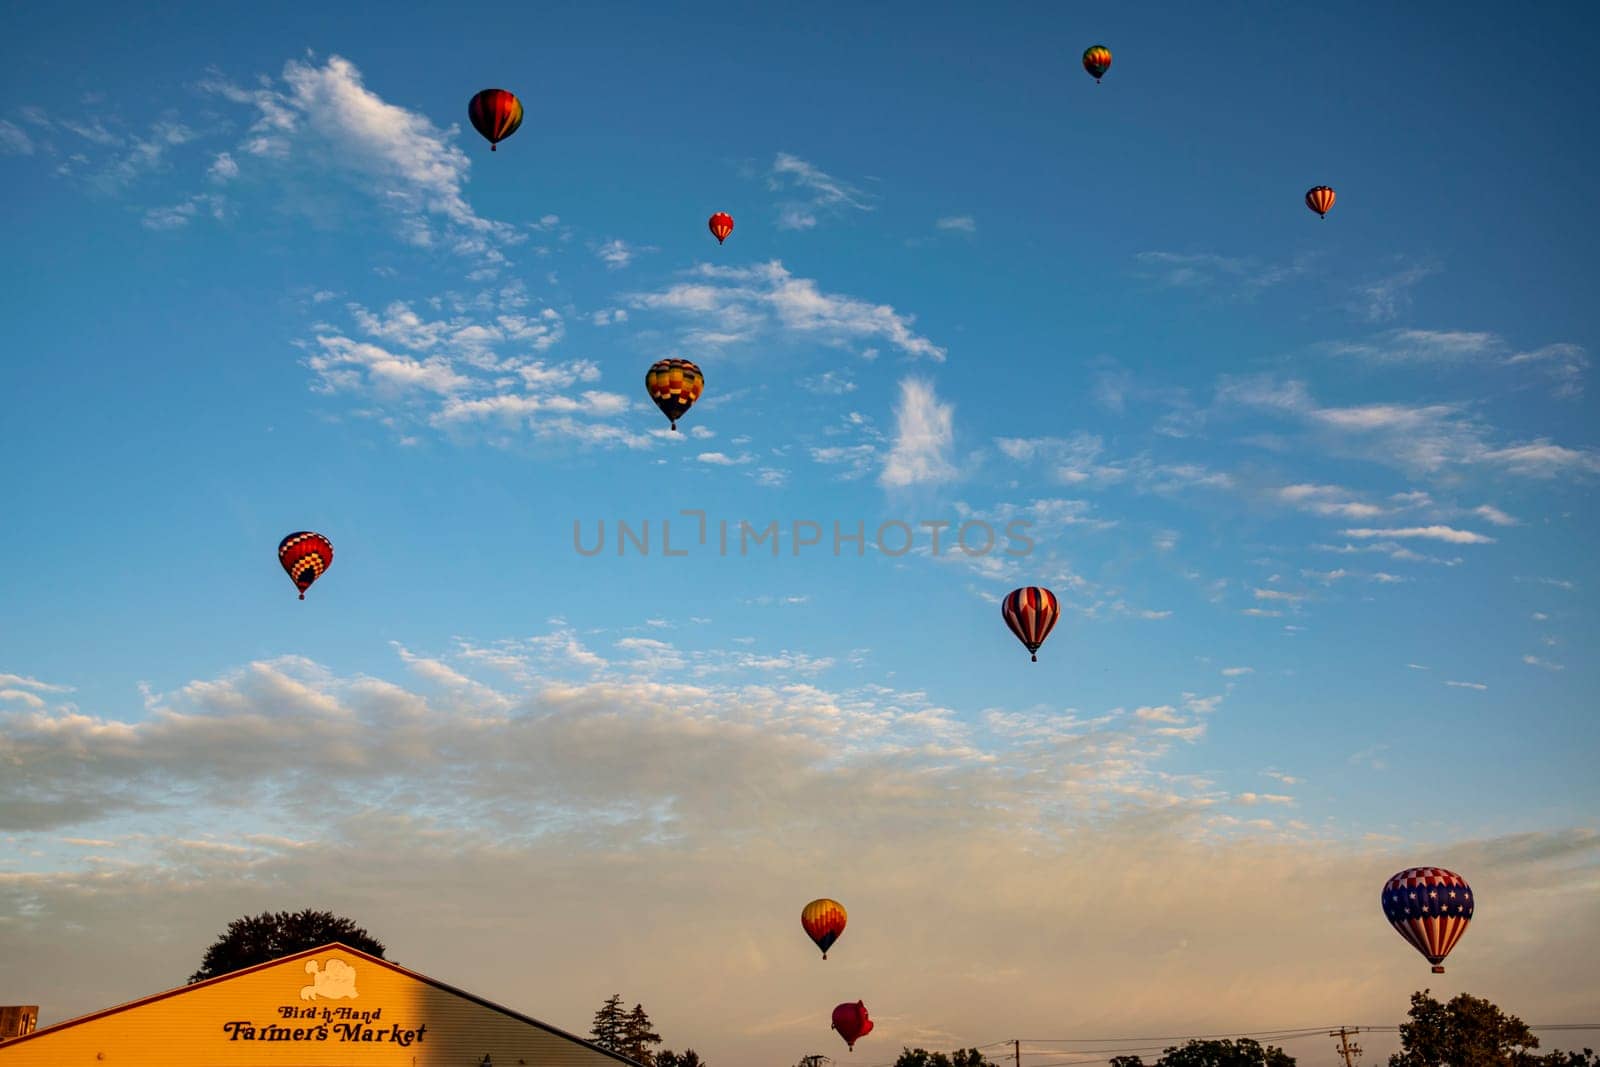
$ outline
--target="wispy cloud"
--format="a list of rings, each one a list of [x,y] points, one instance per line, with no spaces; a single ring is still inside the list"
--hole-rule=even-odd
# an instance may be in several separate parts
[[[350,204],[381,203],[386,217],[393,219],[401,237],[410,244],[503,262],[497,246],[521,240],[516,228],[479,217],[468,203],[464,192],[471,164],[466,154],[424,115],[387,101],[366,87],[357,66],[336,54],[323,62],[290,60],[283,69],[281,86],[267,82],[256,88],[242,88],[215,71],[200,84],[205,91],[255,110],[257,118],[230,157],[232,178],[273,180],[285,172],[306,168],[347,182]]]
[[[1168,286],[1216,291],[1224,290],[1239,299],[1251,300],[1267,289],[1305,274],[1310,270],[1311,257],[1298,257],[1289,264],[1264,264],[1253,258],[1231,257],[1208,253],[1180,253],[1164,251],[1138,252],[1134,258],[1148,277]]]
[[[1445,680],[1444,685],[1451,687],[1470,689],[1480,691],[1487,690],[1487,685],[1479,683],[1451,680]]]
[[[901,382],[900,398],[895,410],[896,432],[879,481],[884,487],[896,488],[948,482],[956,476],[956,469],[949,459],[953,443],[953,406],[939,401],[930,382],[908,377]]]
[[[1341,532],[1346,536],[1365,539],[1372,538],[1392,538],[1407,539],[1416,538],[1438,540],[1458,544],[1480,544],[1495,543],[1495,539],[1475,532],[1460,530],[1442,525],[1433,525],[1424,527],[1387,528],[1379,529],[1363,528],[1347,529]]]
[[[685,335],[685,342],[702,346],[748,341],[778,331],[831,343],[871,340],[885,341],[909,356],[944,361],[946,350],[913,331],[914,317],[887,306],[844,295],[822,292],[814,280],[795,277],[778,260],[747,269],[701,265],[694,273],[695,281],[677,283],[661,291],[629,294],[628,301],[634,309],[661,311],[685,317],[695,323]]]
[[[868,211],[875,210],[871,197],[856,187],[832,176],[814,165],[791,154],[780,151],[773,163],[768,180],[770,190],[802,193],[803,199],[787,201],[779,204],[779,229],[803,230],[817,226],[819,213],[850,209]]]
[[[22,128],[7,120],[0,120],[0,153],[15,155],[34,155],[35,148],[30,137]]]
[[[971,216],[948,216],[939,218],[936,222],[936,227],[941,230],[974,233],[977,229],[975,219]]]
[[[1411,306],[1411,289],[1423,280],[1437,272],[1436,268],[1429,266],[1414,266],[1356,287],[1351,309],[1369,321],[1378,322],[1392,319]]]

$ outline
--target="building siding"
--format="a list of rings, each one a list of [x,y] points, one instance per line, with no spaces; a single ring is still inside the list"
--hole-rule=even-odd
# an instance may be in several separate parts
[[[477,1067],[487,1053],[496,1067],[523,1064],[545,1067],[627,1067],[630,1062],[534,1020],[340,945],[303,954],[37,1031],[31,1036],[0,1045],[0,1067],[71,1067],[109,1064],[118,1067],[330,1067]]]

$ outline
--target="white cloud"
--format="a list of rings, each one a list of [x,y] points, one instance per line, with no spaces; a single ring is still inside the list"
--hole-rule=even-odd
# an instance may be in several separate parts
[[[1445,525],[1432,525],[1424,527],[1412,527],[1377,529],[1365,528],[1347,529],[1341,532],[1346,536],[1364,539],[1374,538],[1425,539],[1439,540],[1457,544],[1484,544],[1495,543],[1495,539],[1475,532],[1460,530]]]
[[[953,406],[939,401],[930,382],[908,378],[901,381],[900,401],[896,408],[897,431],[880,477],[880,484],[893,488],[948,482],[957,475],[949,457],[953,442]]]
[[[1554,394],[1561,398],[1577,398],[1582,396],[1584,387],[1583,376],[1589,365],[1589,359],[1583,347],[1570,343],[1558,343],[1545,346],[1536,350],[1514,354],[1506,362],[1511,365],[1532,365],[1543,371],[1554,385]]]
[[[880,338],[910,356],[944,361],[946,350],[912,331],[913,316],[898,313],[893,307],[820,291],[815,280],[794,277],[776,260],[750,268],[731,268],[702,264],[695,273],[697,281],[678,283],[658,292],[629,294],[630,305],[636,309],[664,311],[690,319],[694,324],[684,337],[686,343],[708,346],[750,341],[767,332],[780,330],[837,343]]]
[[[654,248],[642,248],[630,245],[622,239],[613,239],[601,245],[595,254],[607,265],[608,269],[620,269],[628,266],[640,251],[654,251]]]
[[[1134,258],[1140,265],[1153,272],[1146,275],[1165,285],[1181,288],[1219,288],[1225,286],[1239,299],[1250,300],[1269,288],[1306,274],[1311,266],[1311,257],[1299,256],[1290,264],[1264,264],[1252,258],[1239,258],[1207,253],[1180,253],[1161,251],[1148,251],[1135,254]]]
[[[1388,403],[1332,407],[1319,405],[1302,382],[1257,378],[1225,379],[1216,392],[1218,405],[1240,405],[1297,420],[1306,426],[1318,448],[1335,455],[1351,455],[1418,473],[1437,473],[1453,467],[1494,466],[1528,478],[1551,478],[1574,473],[1600,473],[1600,451],[1562,447],[1542,438],[1504,446],[1490,444],[1490,429],[1458,405],[1440,404],[1416,406]]]
[[[1269,495],[1282,502],[1317,515],[1342,517],[1348,519],[1370,519],[1387,513],[1385,508],[1361,500],[1351,491],[1337,486],[1302,483],[1280,487],[1269,491]]]
[[[819,211],[835,211],[847,208],[866,211],[875,210],[870,197],[857,188],[826,173],[812,164],[788,153],[779,152],[773,164],[768,181],[769,188],[776,191],[787,189],[802,193],[807,199],[799,202],[792,201],[779,204],[779,229],[804,230],[815,228]]]
[[[236,86],[214,73],[201,87],[232,102],[254,107],[258,117],[232,157],[237,171],[276,174],[283,168],[303,168],[344,178],[349,190],[348,202],[379,204],[408,243],[474,256],[499,264],[504,258],[494,246],[520,239],[514,227],[480,218],[466,201],[464,189],[472,163],[425,115],[388,102],[364,85],[361,72],[347,59],[332,54],[323,65],[291,59],[283,68],[281,89],[268,82],[253,90]]]
[[[1406,269],[1356,288],[1353,310],[1369,320],[1375,322],[1393,319],[1411,304],[1410,290],[1422,280],[1436,273],[1436,269],[1428,266],[1419,266]]]
[[[946,216],[938,219],[936,225],[939,230],[973,233],[977,230],[974,218],[970,216]]]
[[[1451,687],[1464,688],[1480,691],[1486,690],[1488,688],[1486,684],[1451,680],[1446,680],[1444,684]]]
[[[1481,505],[1472,509],[1472,513],[1496,525],[1503,526],[1512,526],[1519,525],[1519,520],[1491,505]]]
[[[228,152],[222,152],[217,154],[207,172],[209,177],[216,182],[225,183],[239,176],[240,170],[237,163]]]
[[[1564,665],[1529,654],[1522,656],[1522,662],[1528,665],[1536,666],[1551,671],[1559,671],[1564,670]]]
[[[19,155],[32,155],[35,150],[31,139],[25,131],[13,123],[5,120],[0,120],[0,153]]]
[[[1229,667],[1221,670],[1221,674],[1228,677],[1236,677],[1255,673],[1253,667]]]

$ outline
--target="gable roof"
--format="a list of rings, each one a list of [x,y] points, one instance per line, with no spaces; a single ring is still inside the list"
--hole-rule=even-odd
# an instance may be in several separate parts
[[[629,1067],[644,1067],[638,1062],[571,1033],[443,982],[338,942],[333,942],[199,982],[182,986],[35,1030],[28,1034],[4,1042],[2,1050],[9,1050],[32,1040],[210,986],[236,979],[242,976],[336,949],[368,963],[385,969],[585,1047]]]

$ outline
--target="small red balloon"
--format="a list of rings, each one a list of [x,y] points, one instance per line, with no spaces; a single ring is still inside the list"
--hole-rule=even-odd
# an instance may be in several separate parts
[[[710,231],[718,240],[720,245],[732,231],[734,227],[733,217],[725,212],[717,212],[710,217],[708,224]]]
[[[832,1028],[839,1032],[846,1042],[852,1052],[854,1042],[870,1033],[874,1025],[863,1002],[858,1001],[853,1003],[842,1003],[834,1008],[832,1014]]]

